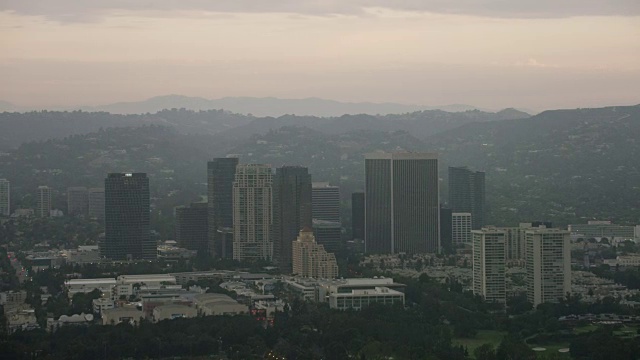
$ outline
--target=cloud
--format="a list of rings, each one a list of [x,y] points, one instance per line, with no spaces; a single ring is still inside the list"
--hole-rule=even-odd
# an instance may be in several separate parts
[[[579,16],[640,16],[640,0],[508,0],[350,0],[161,0],[147,1],[115,0],[66,0],[46,1],[0,0],[0,11],[7,11],[19,14],[41,16],[61,22],[94,21],[105,17],[115,11],[131,11],[143,13],[176,12],[176,18],[184,11],[196,11],[234,13],[287,13],[320,16],[339,15],[362,15],[370,8],[382,8],[399,11],[426,12],[448,14],[460,14],[504,18],[557,18]]]

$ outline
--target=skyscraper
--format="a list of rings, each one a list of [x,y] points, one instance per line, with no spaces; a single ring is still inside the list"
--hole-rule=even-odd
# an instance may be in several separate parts
[[[547,302],[556,302],[565,297],[567,292],[571,291],[571,276],[570,235],[569,231],[551,228],[547,228],[543,225],[537,228],[532,228],[525,231],[526,271],[527,299],[535,306]]]
[[[316,243],[312,230],[307,226],[299,232],[299,237],[292,243],[293,263],[293,274],[305,277],[332,279],[338,277],[338,268],[336,259],[334,254],[326,251],[322,245]]]
[[[452,212],[452,242],[455,247],[460,247],[466,244],[470,245],[472,241],[472,237],[471,233],[472,229],[472,215],[469,213],[460,213]]]
[[[506,299],[506,283],[505,250],[506,236],[505,232],[495,228],[483,228],[482,230],[472,230],[473,240],[473,291],[475,295],[482,296],[485,301],[500,303],[505,305]]]
[[[239,160],[237,157],[228,157],[224,158],[216,158],[209,162],[207,167],[208,175],[207,183],[208,185],[208,228],[209,254],[217,256],[224,257],[223,246],[224,240],[232,231],[234,225],[233,218],[233,187],[236,170]]]
[[[466,167],[449,167],[449,206],[453,212],[465,213],[471,213],[472,217],[472,229],[480,229],[485,224],[485,172],[475,172],[470,170]]]
[[[335,253],[340,249],[342,240],[342,227],[340,213],[340,196],[339,187],[335,186],[331,186],[328,182],[314,182],[312,185],[312,202],[313,230],[316,243],[323,245],[326,250]]]
[[[284,166],[276,169],[273,185],[273,215],[272,238],[274,248],[273,259],[283,272],[290,272],[292,265],[292,251],[291,244],[296,238],[302,228],[310,227],[312,223],[312,187],[311,176],[306,167],[292,166]]]
[[[93,219],[100,221],[104,221],[105,215],[105,195],[104,188],[90,188],[88,191],[88,216]]]
[[[318,220],[313,218],[313,232],[315,239],[318,244],[323,245],[326,250],[333,253],[337,253],[342,246],[342,228],[341,223],[337,222]]]
[[[36,216],[43,218],[50,217],[51,209],[52,208],[51,201],[51,189],[47,186],[39,186],[37,192],[37,203]]]
[[[105,180],[105,239],[100,248],[100,253],[103,257],[114,260],[150,260],[157,258],[157,247],[150,235],[150,204],[149,179],[145,173],[110,173]]]
[[[313,219],[340,223],[340,196],[339,187],[335,186],[331,186],[328,182],[314,182],[312,185],[312,215]]]
[[[439,251],[439,213],[438,168],[437,154],[429,153],[410,153],[377,153],[365,155],[365,250],[369,253],[422,253]]]
[[[261,259],[272,260],[273,246],[270,238],[272,218],[272,173],[269,165],[255,164],[241,164],[236,167],[235,179],[233,186],[233,258],[239,261]]]
[[[196,250],[200,252],[206,252],[208,249],[208,203],[192,203],[190,207],[180,207],[176,208],[176,218],[175,233],[176,241],[181,247],[192,250]]]
[[[8,216],[11,214],[10,201],[10,182],[5,179],[0,179],[0,215]]]
[[[452,236],[452,226],[453,228],[452,219],[452,213],[451,209],[440,206],[440,244],[443,250],[447,253],[452,253],[453,251]]]
[[[353,192],[352,195],[352,239],[358,239],[363,240],[365,232],[365,192]]]
[[[71,216],[76,216],[80,215],[85,216],[88,214],[88,192],[86,187],[71,187],[67,189],[67,214]]]

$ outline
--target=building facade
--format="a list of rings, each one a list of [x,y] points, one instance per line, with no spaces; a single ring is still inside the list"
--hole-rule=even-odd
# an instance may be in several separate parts
[[[311,226],[312,222],[312,184],[310,175],[307,168],[298,166],[284,166],[276,169],[273,185],[273,223],[272,230],[273,252],[273,259],[283,272],[288,273],[292,268],[292,251],[291,244],[297,237],[300,229]]]
[[[329,306],[333,309],[346,310],[351,309],[356,310],[360,310],[374,303],[386,305],[403,304],[405,299],[404,293],[384,287],[376,287],[373,289],[353,290],[349,293],[336,293],[329,295]]]
[[[571,291],[571,271],[570,238],[568,231],[541,226],[537,228],[532,228],[525,231],[526,267],[527,300],[532,303],[534,307],[544,302],[556,302],[565,297],[567,293]]]
[[[259,259],[272,260],[273,246],[271,239],[272,209],[272,174],[270,166],[259,164],[241,164],[236,167],[235,179],[233,186],[233,259],[241,261],[246,260]]]
[[[494,228],[483,228],[482,230],[472,230],[473,240],[473,291],[475,295],[482,296],[485,301],[498,303],[502,304],[506,304],[506,278],[505,253],[506,235],[504,231]]]
[[[452,233],[453,229],[452,214],[453,214],[451,209],[441,206],[440,209],[440,244],[442,249],[447,253],[452,253],[454,248],[453,243],[453,235]]]
[[[88,191],[86,187],[71,187],[67,189],[67,214],[70,216],[86,216],[88,213]]]
[[[392,254],[403,252],[411,254],[438,252],[440,248],[438,172],[438,154],[428,153],[410,153],[375,153],[365,155],[365,252],[370,253],[383,253]]]
[[[113,260],[149,260],[156,259],[157,253],[155,241],[151,238],[150,229],[150,204],[149,179],[145,173],[111,173],[105,180],[105,237],[100,249],[101,256]]]
[[[236,170],[239,160],[237,157],[228,157],[224,158],[216,158],[208,162],[207,167],[207,177],[208,219],[207,223],[208,229],[208,250],[211,255],[220,257],[224,257],[226,244],[225,239],[232,237],[232,230],[234,226],[233,217],[233,189]]]
[[[323,245],[316,244],[312,229],[307,227],[300,231],[298,238],[292,243],[293,253],[293,274],[300,276],[314,278],[332,279],[338,277],[338,268],[336,259],[334,254],[326,251]]]
[[[43,218],[50,217],[52,207],[51,198],[51,189],[47,186],[39,186],[37,190],[37,203],[36,216]]]
[[[586,239],[593,238],[601,238],[605,237],[609,239],[633,239],[639,237],[634,226],[627,226],[614,224],[610,221],[588,221],[588,224],[571,224],[568,228],[572,235],[578,237],[582,237]]]
[[[312,185],[312,218],[315,220],[327,221],[340,223],[340,194],[338,186],[332,186],[327,182],[314,182]]]
[[[470,245],[472,242],[472,217],[471,213],[460,213],[452,212],[452,242],[455,247],[460,247],[466,244]]]
[[[464,213],[472,213],[472,229],[480,229],[485,223],[485,172],[472,171],[465,167],[449,167],[449,205],[453,212]]]
[[[5,179],[0,179],[0,216],[7,216],[11,215],[10,189],[10,182]]]
[[[365,192],[353,192],[352,195],[352,219],[351,217],[352,225],[352,239],[364,240],[365,230]]]
[[[337,253],[341,249],[342,245],[342,228],[341,223],[337,222],[326,221],[314,219],[313,222],[313,231],[315,239],[318,244],[323,245],[326,250],[333,253]]]
[[[175,236],[176,241],[180,247],[191,250],[196,250],[200,252],[207,252],[208,248],[208,203],[193,203],[188,207],[180,207],[176,208],[176,213]]]
[[[88,216],[93,219],[100,221],[104,221],[105,215],[105,193],[104,188],[90,188],[88,191]]]

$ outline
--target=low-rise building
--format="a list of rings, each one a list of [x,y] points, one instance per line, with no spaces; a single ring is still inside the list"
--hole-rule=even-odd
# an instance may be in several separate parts
[[[94,317],[92,314],[86,314],[83,313],[79,314],[75,314],[70,316],[62,315],[56,320],[53,318],[47,318],[47,331],[53,332],[64,326],[87,326],[93,323]]]
[[[114,300],[109,298],[97,298],[99,299],[95,299],[92,301],[93,311],[94,313],[99,314],[106,310],[112,309],[115,307],[114,302]]]
[[[179,318],[192,318],[197,316],[197,310],[193,307],[182,305],[174,304],[165,305],[159,306],[153,309],[153,321],[157,322],[165,320],[169,320]]]
[[[353,290],[349,293],[334,293],[329,296],[329,302],[330,308],[334,309],[345,310],[350,309],[359,310],[374,303],[389,305],[400,303],[404,305],[405,298],[404,293],[384,287],[375,287],[377,288],[364,290]]]
[[[237,302],[237,301],[225,294],[207,293],[206,294],[202,294],[194,296],[194,303],[199,314],[206,316],[247,314],[249,310],[248,306]]]
[[[112,278],[98,278],[96,279],[71,279],[65,281],[65,287],[67,291],[69,298],[72,298],[74,294],[79,293],[89,293],[96,289],[100,290],[104,297],[111,297],[113,293],[113,289],[116,284],[116,280]]]
[[[102,311],[102,325],[115,325],[121,323],[128,323],[132,325],[138,325],[143,318],[144,320],[144,313],[140,310],[134,307],[120,307],[116,308],[110,309]]]
[[[5,315],[7,319],[7,329],[8,333],[12,333],[18,330],[23,330],[23,331],[35,329],[39,327],[35,313],[35,310],[31,308],[23,308],[19,310]]]

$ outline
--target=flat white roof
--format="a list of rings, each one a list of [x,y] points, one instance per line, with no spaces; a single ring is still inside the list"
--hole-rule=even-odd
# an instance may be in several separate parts
[[[342,297],[363,296],[369,296],[392,295],[399,295],[404,296],[404,294],[398,291],[384,287],[377,287],[374,289],[364,289],[352,290],[351,293],[336,293],[329,295],[332,297]]]
[[[114,285],[116,284],[116,280],[112,278],[97,278],[95,279],[73,279],[67,280],[65,281],[65,285],[86,285],[107,284]]]

